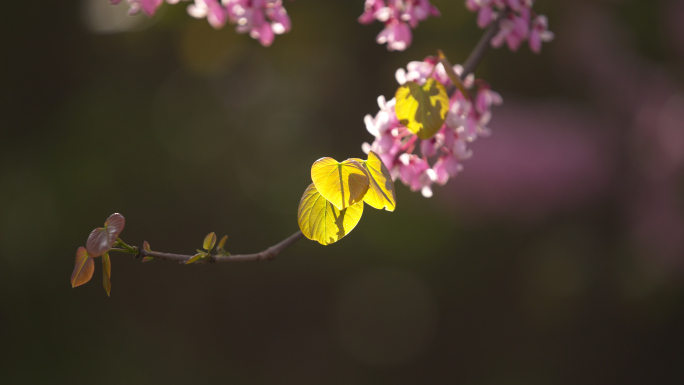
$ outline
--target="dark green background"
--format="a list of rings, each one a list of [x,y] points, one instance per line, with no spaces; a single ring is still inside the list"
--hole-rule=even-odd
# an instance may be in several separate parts
[[[114,211],[128,220],[121,238],[137,246],[147,239],[155,250],[192,254],[209,231],[229,235],[227,249],[234,253],[258,252],[297,231],[296,205],[310,181],[309,167],[319,157],[362,157],[361,143],[372,140],[363,123],[364,115],[377,113],[377,95],[391,96],[396,88],[394,70],[443,49],[452,62],[463,62],[481,34],[461,1],[434,0],[443,17],[425,20],[414,33],[414,44],[405,52],[390,52],[373,41],[382,26],[357,24],[364,1],[286,1],[294,29],[267,49],[228,26],[218,32],[185,14],[184,5],[165,6],[144,29],[116,34],[94,33],[88,26],[84,2],[10,2],[2,5],[0,47],[0,383],[145,384],[153,383],[302,384],[671,384],[684,382],[684,237],[682,213],[682,134],[684,41],[678,1],[538,1],[535,10],[548,16],[557,39],[536,56],[525,47],[515,54],[504,48],[489,52],[476,74],[504,96],[504,106],[494,109],[493,136],[473,143],[474,155],[461,175],[427,199],[397,183],[398,208],[393,214],[367,209],[357,228],[339,243],[326,247],[302,239],[272,262],[187,267],[161,261],[145,264],[119,253],[112,256],[112,298],[102,290],[100,259],[92,282],[73,290],[69,283],[76,249]]]

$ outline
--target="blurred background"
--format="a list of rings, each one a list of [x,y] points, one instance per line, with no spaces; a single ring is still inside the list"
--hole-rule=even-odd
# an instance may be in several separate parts
[[[62,2],[10,2],[2,5],[0,46],[0,383],[145,384],[420,384],[684,384],[684,2],[676,0],[537,1],[535,11],[548,15],[556,39],[535,56],[525,47],[515,54],[505,49],[491,50],[475,72],[503,96],[504,105],[493,110],[492,137],[475,142],[463,173],[426,199],[397,183],[398,208],[394,213],[368,209],[352,234],[326,248],[306,239],[298,242],[271,262],[188,267],[161,261],[143,264],[126,254],[114,254],[111,298],[103,291],[99,258],[92,282],[73,290],[69,284],[76,250],[111,213],[121,212],[128,220],[121,238],[136,246],[147,240],[154,250],[192,254],[207,233],[229,234],[227,249],[234,254],[260,251],[297,231],[296,206],[310,180],[309,167],[319,157],[362,157],[361,144],[371,140],[362,118],[377,111],[376,97],[395,93],[394,70],[443,49],[452,62],[463,62],[481,34],[462,1],[434,0],[443,15],[421,23],[407,52],[390,52],[374,42],[381,24],[359,25],[364,1],[286,1],[294,29],[266,48],[229,26],[218,31],[186,15],[185,5],[163,5],[155,18],[125,16],[126,5],[110,6],[106,0]]]

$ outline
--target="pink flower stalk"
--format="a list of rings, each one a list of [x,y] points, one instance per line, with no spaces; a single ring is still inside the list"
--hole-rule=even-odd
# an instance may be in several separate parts
[[[374,118],[368,114],[364,119],[367,129],[375,138],[372,144],[364,143],[361,148],[367,153],[372,150],[378,154],[394,179],[398,178],[413,191],[420,190],[424,197],[433,196],[431,184],[445,185],[449,179],[455,177],[463,168],[460,161],[470,158],[472,154],[467,148],[467,143],[474,141],[479,137],[487,137],[490,132],[487,126],[491,118],[491,106],[503,104],[501,96],[492,90],[486,82],[475,79],[471,73],[462,81],[469,93],[464,96],[457,88],[450,97],[449,110],[444,124],[434,136],[428,139],[421,140],[398,121],[395,111],[396,102],[394,98],[388,101],[382,96],[377,99],[380,109]],[[440,82],[448,89],[453,86],[442,64],[434,57],[429,57],[421,62],[410,62],[405,69],[396,70],[396,77],[399,85],[411,80],[422,85],[430,77]],[[453,69],[460,76],[464,69],[459,65],[455,65]],[[420,150],[420,156],[413,153],[417,146]],[[420,140],[419,146],[415,144]]]
[[[439,10],[430,3],[429,0],[366,0],[364,12],[357,20],[363,24],[370,24],[374,19],[384,23],[385,27],[375,39],[380,44],[386,44],[389,51],[403,51],[411,44],[412,38],[411,28],[416,28],[419,22],[424,20],[431,16],[440,16]]]
[[[499,31],[491,40],[492,46],[497,48],[505,44],[513,51],[517,51],[522,44],[527,40],[532,51],[536,53],[541,53],[541,43],[553,40],[554,34],[548,30],[548,19],[543,15],[536,15],[532,10],[534,0],[466,0],[466,8],[478,14],[477,23],[480,28],[485,28],[493,22],[499,22]]]

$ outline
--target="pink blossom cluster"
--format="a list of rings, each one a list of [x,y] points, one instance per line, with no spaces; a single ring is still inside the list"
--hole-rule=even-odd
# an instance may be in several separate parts
[[[403,51],[411,44],[412,38],[411,28],[416,28],[419,22],[426,19],[430,16],[440,16],[439,10],[430,3],[429,0],[366,0],[365,5],[364,13],[359,17],[358,21],[363,24],[370,24],[373,20],[377,20],[385,24],[385,28],[381,31],[375,40],[380,44],[387,43],[388,50],[393,51]]]
[[[251,37],[258,40],[264,46],[270,46],[274,39],[275,35],[288,32],[291,28],[291,23],[288,15],[282,4],[282,0],[192,0],[193,3],[188,6],[187,10],[189,15],[196,18],[206,18],[210,25],[217,29],[222,27],[228,22],[235,24],[237,33],[249,33]],[[127,0],[130,8],[128,13],[135,14],[143,11],[150,16],[154,15],[158,7],[162,4],[164,0]],[[180,1],[191,1],[189,0],[166,0],[167,3],[174,4]],[[109,0],[114,4],[118,4],[122,0]]]
[[[462,169],[461,162],[473,155],[466,145],[479,137],[488,136],[490,132],[487,126],[491,118],[491,107],[503,103],[499,94],[491,90],[488,84],[481,80],[477,80],[470,74],[462,81],[469,93],[465,95],[456,89],[450,97],[449,109],[445,122],[441,128],[432,138],[421,140],[404,126],[400,124],[395,112],[396,99],[386,100],[382,95],[378,99],[380,110],[375,117],[367,115],[364,120],[367,130],[376,138],[372,144],[365,143],[361,146],[364,152],[373,151],[377,153],[392,175],[393,180],[399,179],[413,191],[420,190],[423,196],[432,197],[432,183],[443,185],[451,178],[455,177]],[[429,57],[421,62],[415,61],[408,64],[406,70],[400,68],[396,73],[396,79],[401,84],[411,80],[422,85],[430,76],[443,84],[447,89],[454,88],[442,64],[434,57]],[[462,66],[456,65],[452,68],[461,77],[463,70]],[[415,147],[420,147],[420,155],[413,153]]]
[[[554,33],[548,30],[548,21],[545,15],[536,15],[532,9],[534,0],[466,0],[466,7],[470,10],[478,13],[477,23],[480,28],[484,28],[493,22],[499,21],[499,31],[491,40],[492,46],[499,47],[506,43],[510,50],[516,51],[526,39],[532,52],[540,53],[542,42],[548,42],[554,39]]]
[[[270,46],[274,39],[275,35],[288,32],[291,28],[291,23],[288,15],[282,4],[282,0],[194,0],[194,4],[188,6],[188,13],[195,18],[201,18],[206,17],[209,23],[215,28],[221,28],[227,20],[236,25],[236,32],[241,33],[248,33],[252,38],[256,39],[264,46]]]

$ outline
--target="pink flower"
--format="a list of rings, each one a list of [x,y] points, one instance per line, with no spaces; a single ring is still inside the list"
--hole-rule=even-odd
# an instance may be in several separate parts
[[[532,26],[529,39],[529,45],[531,50],[536,53],[541,53],[541,46],[542,42],[548,42],[553,40],[554,36],[553,32],[548,31],[548,22],[546,16],[540,15],[535,18],[532,22]]]
[[[206,18],[210,25],[216,29],[222,28],[227,20],[227,11],[221,5],[220,0],[194,0],[194,4],[188,5],[187,11],[189,15],[195,18]]]
[[[364,9],[364,13],[358,18],[358,22],[362,24],[369,24],[376,18],[376,14],[380,9],[385,7],[385,4],[384,0],[366,0]]]
[[[363,13],[357,20],[363,24],[368,24],[375,20],[382,22],[386,25],[375,40],[380,44],[387,44],[387,48],[391,51],[396,50],[400,51],[404,50],[411,44],[412,38],[411,28],[416,28],[419,22],[426,19],[430,16],[440,16],[439,10],[427,0],[366,0]]]
[[[412,35],[411,30],[407,24],[394,19],[386,24],[384,28],[377,37],[376,40],[379,44],[387,43],[387,47],[389,51],[395,51],[393,50],[401,51],[405,50],[411,43],[412,39]]]
[[[520,17],[511,15],[507,18],[500,21],[500,28],[498,33],[492,40],[492,45],[498,47],[502,45],[504,41],[505,41],[511,51],[516,51],[521,45],[524,40],[528,38],[530,25],[529,18]]]
[[[402,139],[411,133],[404,127],[399,124],[394,108],[395,102],[394,98],[387,102],[382,95],[378,99],[380,110],[374,118],[367,114],[364,120],[367,129],[376,139],[372,144],[364,143],[361,148],[367,153],[372,150],[377,153],[390,172],[395,169],[397,158],[403,146]]]
[[[513,51],[517,51],[524,41],[529,40],[530,49],[537,54],[541,51],[541,43],[551,41],[554,36],[552,32],[548,31],[548,23],[545,16],[533,15],[532,6],[535,0],[466,0],[466,9],[478,13],[477,23],[480,28],[485,28],[493,22],[499,22],[499,32],[492,38],[491,43],[493,47],[501,47],[504,43]]]
[[[456,157],[452,154],[448,153],[440,157],[434,165],[433,169],[435,172],[435,182],[443,186],[447,182],[450,177],[452,178],[456,176],[463,168]]]
[[[282,5],[282,0],[223,0],[223,3],[227,10],[230,21],[237,25],[235,30],[239,33],[249,33],[251,37],[258,40],[264,46],[270,46],[274,39],[275,35],[288,32],[291,28],[291,23],[288,15],[285,9]]]
[[[402,85],[408,81],[412,81],[417,83],[423,85],[430,76],[445,85],[449,85],[451,83],[442,64],[438,62],[435,57],[429,57],[422,61],[413,61],[408,63],[406,70],[402,68],[398,69],[395,74],[395,77],[398,83]],[[459,66],[454,66],[454,70],[458,73],[462,72],[462,68]]]
[[[421,190],[421,193],[426,197],[431,197],[432,195],[431,185],[436,179],[435,171],[431,169],[425,159],[413,154],[404,153],[399,158],[399,174],[403,183],[410,187],[411,191],[416,191]]]

